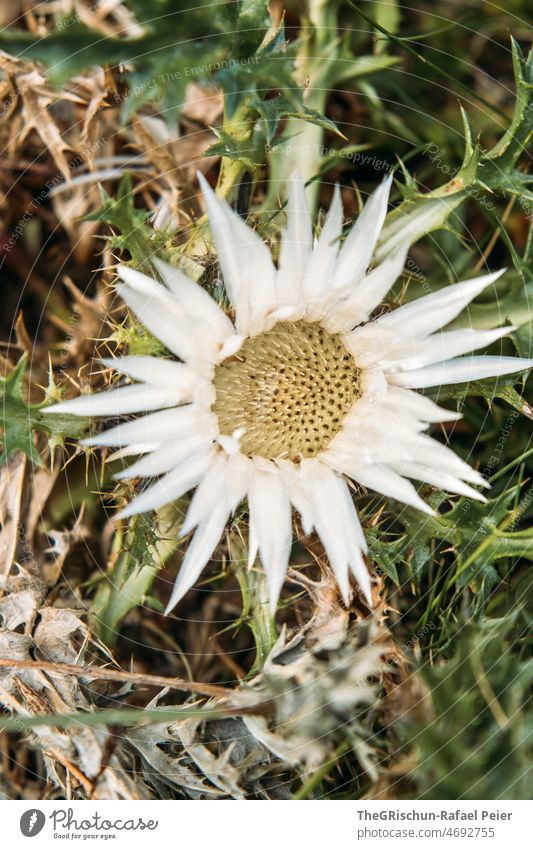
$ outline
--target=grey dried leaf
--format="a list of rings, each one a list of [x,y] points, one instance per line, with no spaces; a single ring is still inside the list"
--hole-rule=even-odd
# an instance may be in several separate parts
[[[197,799],[242,798],[249,793],[251,782],[257,781],[272,768],[272,759],[269,752],[250,735],[241,719],[233,719],[204,721],[200,718],[188,718],[170,723],[147,724],[128,731],[126,737],[142,756],[144,777],[156,786],[157,778],[168,786],[175,788],[188,797]],[[169,691],[165,688],[148,705],[148,709],[158,709],[163,698],[168,696]],[[239,703],[249,705],[256,697],[248,693],[247,700],[242,693]],[[220,706],[215,699],[203,704],[206,710],[211,706]],[[185,703],[190,707],[200,703],[191,699]],[[156,772],[149,772],[150,767]]]
[[[240,774],[238,769],[231,764],[230,759],[233,743],[231,743],[217,755],[210,751],[202,741],[199,731],[202,724],[200,719],[191,718],[175,724],[177,733],[185,750],[200,772],[216,787],[222,791],[225,795],[235,799],[244,798],[244,793],[239,784]]]
[[[335,746],[335,733],[340,726],[344,734],[351,735],[354,749],[361,765],[372,777],[376,777],[372,748],[365,739],[370,736],[362,721],[367,709],[378,700],[378,683],[385,666],[380,656],[385,652],[383,642],[377,640],[376,629],[359,626],[348,632],[341,648],[331,650],[331,633],[326,634],[324,641],[315,643],[310,650],[306,649],[304,637],[301,633],[285,643],[283,633],[274,647],[260,675],[250,683],[252,687],[274,703],[274,715],[269,718],[244,715],[243,720],[248,728],[273,754],[295,767],[300,766],[306,771],[316,769],[330,757]]]
[[[307,628],[289,639],[283,630],[261,673],[235,691],[232,708],[268,703],[273,709],[267,716],[243,712],[242,716],[223,719],[186,718],[169,723],[148,724],[127,731],[126,738],[142,756],[144,778],[157,786],[157,781],[173,787],[188,798],[243,798],[251,795],[266,798],[285,798],[289,792],[288,786],[293,779],[303,777],[330,760],[341,740],[347,740],[362,770],[375,781],[377,753],[370,741],[372,732],[367,709],[378,702],[381,677],[385,667],[381,657],[386,652],[388,633],[375,624],[356,626],[339,639],[342,629],[339,618],[335,629],[324,628],[321,621],[311,635]],[[149,705],[149,709],[157,709],[169,691],[163,691]],[[202,703],[206,710],[221,707],[221,702],[215,699]]]
[[[154,779],[182,792],[191,798],[200,799],[212,799],[221,798],[225,795],[223,791],[211,784],[206,777],[202,775],[180,745],[179,736],[172,732],[168,722],[158,724],[143,725],[128,732],[126,738],[141,755],[143,774],[146,781],[152,783]]]
[[[89,646],[96,646],[87,627],[76,610],[42,607],[46,592],[43,582],[20,566],[18,572],[3,579],[3,587],[7,594],[0,601],[0,614],[3,618],[4,628],[0,630],[0,657],[13,660],[13,668],[0,668],[0,698],[6,709],[21,718],[21,728],[31,748],[41,751],[48,781],[65,793],[67,772],[71,775],[72,784],[84,798],[121,799],[149,798],[149,791],[143,783],[135,781],[132,756],[113,740],[114,735],[106,728],[91,728],[80,724],[63,731],[54,727],[38,726],[27,733],[23,717],[44,714],[64,715],[92,709],[91,689],[87,684],[83,689],[78,678],[53,669],[41,670],[17,668],[17,662],[31,660],[36,656],[53,663],[82,663]],[[26,633],[22,634],[8,629],[26,624]],[[32,636],[30,627],[39,613],[39,622]]]
[[[33,670],[26,670],[22,673],[17,673],[16,666],[16,661],[21,660],[27,660],[31,659],[30,652],[33,642],[30,636],[23,634],[6,630],[0,630],[0,657],[7,660],[14,660],[13,669],[4,668],[0,668],[0,685],[10,693],[18,693],[18,688],[16,682],[17,675],[23,675],[26,681],[35,688],[42,686],[42,675],[39,671]]]
[[[277,765],[271,754],[249,731],[240,717],[212,720],[205,729],[205,741],[210,744],[216,743],[220,747],[225,747],[230,750],[229,757],[230,763],[238,768],[242,775],[241,782],[247,785],[255,780],[262,778],[272,771]]]
[[[23,567],[18,565],[15,573],[7,576],[0,576],[0,590],[6,594],[0,600],[0,624],[9,631],[14,631],[22,625],[25,625],[25,632],[30,634],[39,608],[42,604],[46,595],[46,590],[40,578],[32,574]]]
[[[40,610],[40,620],[35,630],[34,635],[35,644],[41,656],[47,660],[59,663],[78,663],[83,660],[84,651],[80,648],[87,645],[90,638],[90,632],[87,626],[80,618],[80,611],[68,609],[46,607]]]

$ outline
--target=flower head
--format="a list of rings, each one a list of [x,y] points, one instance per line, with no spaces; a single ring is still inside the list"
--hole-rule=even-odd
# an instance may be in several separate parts
[[[61,403],[47,411],[106,417],[146,413],[83,441],[88,446],[119,446],[121,455],[142,454],[119,478],[159,478],[129,502],[119,518],[158,508],[196,488],[181,532],[183,536],[195,529],[166,611],[170,611],[194,583],[211,556],[234,509],[246,497],[249,505],[249,550],[252,563],[258,552],[267,575],[271,605],[275,609],[288,565],[292,540],[291,509],[300,513],[303,530],[319,534],[345,602],[350,594],[350,571],[371,605],[371,583],[365,560],[366,544],[347,479],[431,514],[431,508],[420,498],[410,478],[483,501],[472,485],[487,485],[480,474],[424,432],[431,423],[452,421],[460,417],[413,390],[505,374],[533,366],[533,361],[511,357],[469,356],[515,329],[508,326],[491,330],[441,330],[503,272],[492,273],[449,286],[371,320],[371,316],[402,271],[408,243],[368,271],[386,213],[390,180],[385,180],[371,196],[341,247],[342,209],[338,187],[319,237],[314,241],[303,181],[297,174],[290,183],[287,217],[277,268],[261,238],[202,181],[213,237],[232,311],[231,319],[206,291],[178,269],[154,259],[162,283],[126,266],[119,266],[119,294],[137,316],[177,359],[133,356],[103,361],[139,383]]]

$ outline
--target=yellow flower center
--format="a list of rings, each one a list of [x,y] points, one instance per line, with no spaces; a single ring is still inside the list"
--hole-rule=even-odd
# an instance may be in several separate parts
[[[215,367],[214,383],[216,398],[212,408],[217,416],[221,435],[231,435],[241,428],[244,432],[240,441],[241,451],[249,457],[258,456],[268,459],[288,459],[293,461],[314,457],[326,449],[333,437],[341,430],[344,418],[360,395],[360,372],[352,356],[345,348],[339,335],[326,332],[319,323],[297,322],[278,322],[271,330],[246,340],[237,354]]]

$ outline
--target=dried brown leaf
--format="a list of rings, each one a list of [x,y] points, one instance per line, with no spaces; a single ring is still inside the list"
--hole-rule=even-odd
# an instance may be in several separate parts
[[[22,488],[24,479],[27,457],[20,451],[12,457],[7,464],[0,468],[0,574],[5,576],[9,573],[15,557],[17,546],[21,538],[21,526],[20,521]]]

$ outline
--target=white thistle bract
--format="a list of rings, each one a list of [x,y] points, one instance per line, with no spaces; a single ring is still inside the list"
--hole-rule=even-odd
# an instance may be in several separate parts
[[[215,246],[235,321],[231,320],[201,286],[170,265],[154,260],[163,283],[122,265],[118,293],[140,320],[179,360],[133,355],[103,362],[140,383],[60,403],[47,411],[106,417],[147,413],[83,441],[86,446],[118,446],[120,455],[142,454],[119,478],[159,478],[130,502],[119,518],[155,509],[196,488],[181,532],[183,536],[196,529],[185,556],[168,605],[169,612],[196,581],[213,552],[232,513],[245,497],[249,504],[249,562],[259,554],[267,576],[271,606],[274,611],[286,573],[292,542],[291,508],[299,512],[304,533],[318,532],[345,602],[350,596],[350,571],[371,605],[371,580],[365,562],[366,543],[346,478],[431,514],[409,478],[481,501],[484,497],[470,485],[486,486],[482,476],[440,443],[423,433],[431,423],[457,420],[460,416],[412,390],[485,378],[531,368],[533,361],[513,357],[471,356],[472,351],[486,347],[515,328],[441,330],[502,273],[496,272],[448,286],[372,320],[368,320],[403,270],[409,242],[368,271],[386,213],[390,178],[373,193],[341,247],[342,207],[338,186],[319,238],[315,242],[302,178],[296,174],[291,181],[278,268],[261,238],[202,181]]]

